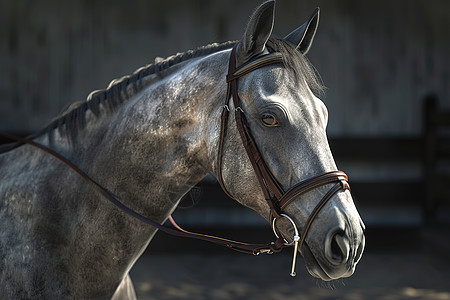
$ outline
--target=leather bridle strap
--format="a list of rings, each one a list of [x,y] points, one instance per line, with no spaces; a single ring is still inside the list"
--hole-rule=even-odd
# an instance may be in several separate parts
[[[348,179],[347,175],[341,171],[332,171],[306,180],[299,183],[295,185],[291,188],[279,199],[279,203],[281,210],[285,209],[287,205],[299,196],[303,194],[326,184],[327,184],[339,181],[342,186],[340,187],[346,189],[350,189],[348,183],[347,184]]]
[[[303,245],[312,223],[320,211],[325,205],[335,194],[341,190],[350,190],[347,175],[341,171],[333,171],[308,179],[297,184],[287,191],[279,201],[282,212],[286,206],[301,195],[327,184],[336,183],[322,198],[310,214],[304,226],[301,234],[301,238],[299,246],[300,251],[302,254]]]
[[[268,169],[262,166],[263,162],[248,128],[248,124],[245,119],[242,108],[238,104],[239,98],[237,94],[237,79],[265,66],[282,63],[283,59],[281,54],[275,53],[264,55],[236,69],[236,65],[235,52],[238,44],[232,49],[229,64],[228,73],[226,77],[227,87],[227,93],[221,115],[221,123],[217,159],[217,173],[218,181],[222,189],[230,198],[235,199],[225,186],[222,173],[222,163],[224,143],[226,137],[230,110],[228,105],[232,95],[234,104],[236,123],[246,150],[253,159],[251,159],[252,164],[257,163],[253,166],[258,172],[257,178],[261,186],[265,185],[265,181],[261,181],[263,177],[258,175]],[[270,199],[270,193],[268,189],[263,189],[264,194],[266,199]],[[277,191],[282,191],[281,187],[273,185],[273,189]],[[272,174],[266,174],[266,176],[274,178]],[[277,180],[271,180],[269,184],[275,182]],[[271,201],[268,201],[269,204],[272,208]],[[276,194],[281,197],[281,192]]]
[[[245,149],[252,165],[256,176],[261,187],[265,198],[273,215],[279,216],[280,210],[275,199],[281,198],[284,193],[281,186],[267,167],[252,136],[243,110],[240,106],[240,102],[237,90],[237,79],[265,66],[282,63],[283,59],[281,54],[275,53],[263,55],[236,69],[236,51],[238,44],[236,44],[231,51],[227,79],[228,88],[226,97],[221,116],[221,129],[219,139],[217,166],[218,181],[225,193],[232,198],[234,198],[228,191],[223,181],[222,166],[223,146],[227,131],[227,126],[230,111],[228,105],[232,97],[235,114],[235,119],[237,128],[242,140]]]
[[[303,245],[312,223],[320,211],[325,205],[336,193],[342,189],[349,189],[349,185],[346,181],[342,181],[335,184],[332,189],[329,190],[316,206],[309,216],[302,231],[301,238],[299,246],[299,249],[303,256]]]
[[[268,244],[257,244],[245,243],[222,238],[208,235],[191,232],[181,229],[170,217],[170,221],[174,224],[175,229],[162,225],[157,222],[151,220],[140,214],[123,204],[117,196],[102,186],[93,179],[69,160],[60,154],[49,148],[32,140],[0,132],[0,137],[10,140],[30,145],[43,151],[58,159],[69,167],[74,171],[79,174],[82,179],[88,183],[105,198],[126,213],[141,221],[158,229],[168,234],[180,237],[191,238],[202,240],[226,247],[236,251],[248,254],[257,255],[264,253],[270,254],[276,252],[280,252],[285,246],[282,239],[278,239],[275,241]]]

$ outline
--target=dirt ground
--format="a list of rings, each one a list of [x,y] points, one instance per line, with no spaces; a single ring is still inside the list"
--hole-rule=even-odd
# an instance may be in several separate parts
[[[331,283],[325,283],[311,277],[307,272],[301,259],[297,264],[297,277],[291,278],[289,274],[291,263],[291,252],[288,248],[282,254],[256,257],[229,251],[196,251],[187,247],[184,252],[174,251],[166,252],[156,248],[153,252],[151,247],[140,259],[131,272],[138,298],[143,300],[164,299],[215,299],[219,300],[240,299],[276,300],[281,299],[379,299],[387,300],[406,299],[450,299],[450,252],[447,231],[438,233],[434,230],[427,232],[417,231],[417,235],[413,232],[394,232],[399,237],[384,238],[385,233],[375,239],[371,247],[369,238],[364,256],[352,277],[335,281]],[[179,250],[184,241],[177,241],[175,245],[169,245]],[[393,243],[396,239],[399,243]]]

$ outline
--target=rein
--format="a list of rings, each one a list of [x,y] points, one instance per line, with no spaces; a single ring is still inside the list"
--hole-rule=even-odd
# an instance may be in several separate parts
[[[120,209],[131,216],[168,234],[180,237],[199,239],[229,248],[236,251],[253,255],[278,253],[285,247],[294,246],[294,254],[291,272],[291,276],[295,276],[296,257],[298,250],[303,254],[302,249],[307,234],[312,223],[319,212],[337,191],[349,189],[347,176],[344,172],[338,171],[329,172],[298,183],[286,191],[267,167],[251,133],[243,109],[239,106],[240,101],[237,91],[237,80],[257,69],[274,64],[283,64],[282,54],[274,53],[261,56],[236,69],[236,44],[232,50],[230,58],[228,74],[226,80],[228,85],[226,101],[221,114],[221,127],[217,162],[218,180],[225,193],[233,198],[226,188],[222,175],[222,161],[224,141],[226,135],[230,110],[228,104],[232,97],[234,107],[236,124],[244,146],[271,212],[272,228],[277,238],[274,242],[266,244],[255,244],[240,242],[208,235],[186,231],[176,224],[170,215],[169,220],[175,228],[167,227],[149,219],[123,204],[117,196],[105,188],[66,158],[60,154],[43,145],[28,139],[0,132],[1,137],[38,148],[61,161],[77,173],[98,192],[105,198]],[[299,196],[307,192],[329,183],[336,183],[320,201],[308,218],[300,235],[294,220],[283,212],[286,206]],[[289,242],[276,230],[276,221],[281,218],[287,218],[294,229],[294,235],[293,242]]]
[[[38,148],[61,161],[74,171],[79,174],[81,178],[91,185],[94,189],[113,204],[126,213],[138,219],[143,222],[156,228],[168,234],[180,237],[194,238],[224,246],[236,251],[248,254],[258,255],[261,253],[268,253],[279,252],[283,248],[283,244],[281,240],[266,244],[254,244],[239,242],[218,237],[202,234],[187,231],[179,227],[170,215],[169,221],[174,225],[175,229],[162,225],[140,214],[123,204],[117,196],[105,188],[66,158],[53,150],[43,145],[28,139],[0,132],[0,136],[7,139],[32,146]]]

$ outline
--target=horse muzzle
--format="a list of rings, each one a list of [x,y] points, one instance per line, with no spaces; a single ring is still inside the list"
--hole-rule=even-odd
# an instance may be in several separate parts
[[[311,247],[306,240],[302,248],[302,254],[305,260],[307,268],[310,274],[325,281],[329,281],[350,276],[354,273],[356,266],[361,258],[365,247],[365,237],[363,227],[357,228],[352,228],[349,226],[342,228],[339,226],[330,230],[326,235],[322,247],[318,247],[316,242],[311,241]]]

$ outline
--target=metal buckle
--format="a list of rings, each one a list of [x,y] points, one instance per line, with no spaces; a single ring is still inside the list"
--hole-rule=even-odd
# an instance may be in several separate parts
[[[273,249],[268,248],[266,249],[260,249],[253,254],[256,256],[257,256],[261,254],[267,254],[269,255],[275,253],[271,250]]]
[[[283,238],[284,241],[286,246],[294,246],[294,249],[293,258],[290,276],[295,277],[296,275],[295,268],[298,249],[298,245],[300,240],[301,239],[296,225],[292,218],[285,214],[280,214],[281,217],[284,217],[288,219],[292,225],[294,229],[294,234],[293,241],[290,243]],[[272,229],[276,237],[279,238],[275,225],[276,225],[276,218],[274,218],[272,222]]]

